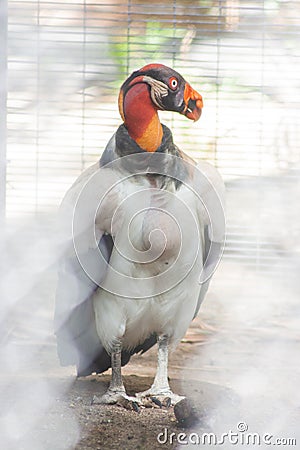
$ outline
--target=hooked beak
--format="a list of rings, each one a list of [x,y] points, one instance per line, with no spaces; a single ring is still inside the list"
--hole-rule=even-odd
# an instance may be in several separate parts
[[[203,104],[202,96],[196,91],[191,87],[189,83],[186,83],[184,91],[184,108],[181,114],[183,114],[188,118],[192,120],[197,121],[200,117],[202,112]]]

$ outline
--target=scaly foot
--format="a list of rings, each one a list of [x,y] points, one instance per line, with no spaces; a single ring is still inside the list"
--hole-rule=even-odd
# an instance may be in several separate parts
[[[174,405],[186,397],[175,394],[172,392],[170,388],[159,388],[152,386],[151,388],[143,392],[137,393],[136,396],[141,402],[144,406],[149,407],[155,407],[155,405],[161,408],[164,406],[167,407]]]
[[[95,395],[92,400],[92,405],[99,404],[116,404],[124,407],[127,409],[133,410],[139,412],[140,408],[138,407],[143,404],[140,399],[132,396],[128,396],[125,391],[125,389],[121,389],[117,390],[108,389],[105,394],[100,397]]]

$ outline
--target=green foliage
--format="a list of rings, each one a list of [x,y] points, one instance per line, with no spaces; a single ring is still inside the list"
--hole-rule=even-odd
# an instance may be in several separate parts
[[[136,67],[141,66],[151,61],[158,61],[163,60],[172,62],[172,55],[175,53],[174,48],[180,46],[181,41],[185,34],[185,30],[176,28],[169,24],[162,27],[160,23],[156,22],[147,22],[144,28],[134,29],[130,30],[122,36],[111,40],[109,52],[111,57],[118,68],[119,78],[116,82],[117,85],[131,69],[132,63]]]

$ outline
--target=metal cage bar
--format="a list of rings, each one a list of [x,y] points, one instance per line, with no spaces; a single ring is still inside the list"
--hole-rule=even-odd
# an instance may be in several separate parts
[[[7,135],[7,32],[8,10],[8,4],[7,0],[1,0],[0,5],[0,223],[4,221],[5,217],[6,201],[6,157]]]

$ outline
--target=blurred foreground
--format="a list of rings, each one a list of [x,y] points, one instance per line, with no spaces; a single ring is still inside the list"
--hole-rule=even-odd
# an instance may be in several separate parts
[[[250,432],[268,433],[281,438],[296,438],[299,446],[300,395],[298,387],[300,374],[299,357],[300,344],[299,259],[299,184],[296,176],[287,180],[283,177],[270,179],[256,178],[241,182],[237,181],[228,185],[228,224],[234,217],[245,230],[237,250],[229,239],[222,261],[214,277],[206,299],[198,317],[191,326],[186,337],[171,357],[170,377],[178,390],[194,399],[206,412],[205,421],[196,426],[195,430],[209,429],[220,435],[231,429],[236,431],[238,422],[246,423]],[[56,264],[62,248],[47,217],[42,221],[9,224],[1,244],[2,299],[0,313],[1,328],[0,375],[1,409],[0,430],[1,448],[33,450],[49,449],[128,448],[161,448],[156,436],[166,428],[171,432],[179,433],[172,410],[143,410],[140,415],[115,406],[91,407],[90,403],[93,393],[104,390],[108,381],[108,374],[75,381],[74,368],[61,368],[58,363],[52,326],[56,277]],[[124,369],[125,379],[130,394],[149,387],[155,372],[156,348],[143,355],[134,357]],[[238,402],[233,405],[230,398],[218,394],[227,387]],[[207,408],[211,401],[215,404],[213,409]],[[260,247],[255,247],[255,235]],[[177,446],[169,443],[166,448]]]

